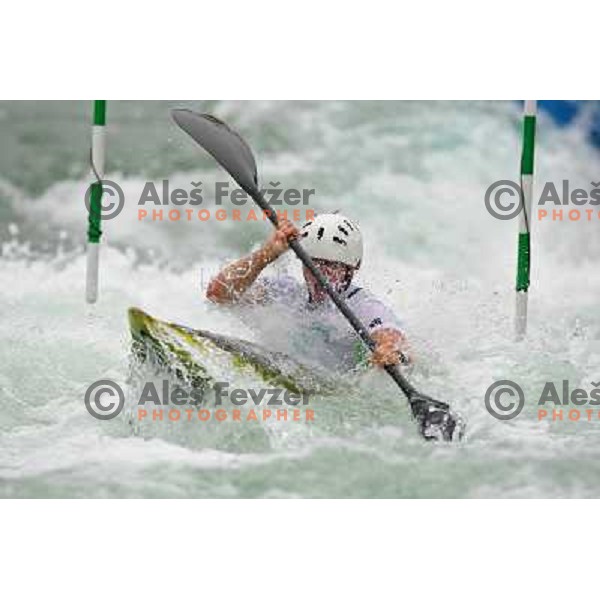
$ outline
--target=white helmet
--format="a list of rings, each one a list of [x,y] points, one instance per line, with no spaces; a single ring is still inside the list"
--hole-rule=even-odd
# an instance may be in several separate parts
[[[311,258],[340,262],[354,268],[359,268],[362,259],[363,249],[362,235],[357,224],[341,214],[332,213],[316,215],[315,219],[304,224],[300,232],[301,245]]]

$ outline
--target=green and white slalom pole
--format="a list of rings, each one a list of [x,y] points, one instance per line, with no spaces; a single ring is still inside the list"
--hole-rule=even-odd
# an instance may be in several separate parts
[[[528,292],[530,284],[530,268],[531,248],[530,231],[534,165],[536,121],[536,100],[526,100],[524,107],[523,130],[520,179],[522,208],[519,215],[518,257],[517,261],[515,326],[517,339],[521,339],[525,336],[527,328],[528,298]]]
[[[86,299],[88,303],[96,302],[98,294],[99,249],[101,234],[101,203],[103,190],[102,181],[104,177],[106,144],[105,140],[106,128],[106,100],[101,100],[94,101],[92,136],[91,157],[91,167],[96,180],[91,186],[89,208],[87,244]]]

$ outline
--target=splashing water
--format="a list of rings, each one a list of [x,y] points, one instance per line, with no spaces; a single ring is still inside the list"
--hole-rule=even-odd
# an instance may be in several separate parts
[[[86,212],[82,201],[89,179],[87,168],[89,107],[84,103],[0,103],[0,313],[0,401],[0,495],[23,497],[298,497],[595,497],[600,491],[598,420],[537,420],[537,399],[546,380],[588,389],[600,376],[597,258],[600,250],[595,221],[534,221],[529,334],[524,342],[514,343],[512,325],[517,224],[491,218],[482,203],[486,188],[496,180],[517,178],[520,147],[520,108],[511,103],[243,102],[193,103],[192,108],[216,114],[242,133],[255,151],[263,183],[281,181],[281,187],[315,188],[314,209],[340,209],[361,222],[367,248],[360,280],[403,317],[419,361],[413,380],[420,390],[451,403],[469,422],[468,438],[459,446],[430,445],[418,438],[401,392],[381,373],[368,373],[354,393],[314,399],[315,423],[234,424],[169,423],[141,433],[133,430],[124,414],[113,421],[94,421],[84,408],[83,395],[91,382],[106,378],[127,384],[130,366],[126,309],[133,305],[168,320],[273,345],[282,336],[273,313],[256,313],[251,324],[206,303],[202,290],[224,261],[247,253],[269,235],[269,225],[260,221],[139,221],[137,201],[147,180],[189,189],[191,181],[201,180],[211,209],[213,183],[227,179],[169,120],[168,108],[191,103],[109,103],[108,178],[121,184],[128,200],[120,216],[103,224],[99,304],[84,304]],[[570,180],[572,186],[587,189],[598,179],[598,156],[577,128],[560,130],[545,118],[539,119],[536,182]],[[492,419],[482,400],[489,385],[499,379],[513,379],[523,387],[527,401],[522,416],[508,423]],[[298,262],[290,255],[269,270],[283,269],[300,277]]]

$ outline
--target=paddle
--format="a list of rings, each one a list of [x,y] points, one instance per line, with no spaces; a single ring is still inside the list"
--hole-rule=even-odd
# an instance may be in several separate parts
[[[171,111],[174,121],[215,159],[252,198],[262,210],[266,212],[272,223],[277,227],[278,221],[275,211],[271,210],[259,189],[256,163],[252,151],[243,138],[221,121],[210,115],[196,113],[188,109],[178,109]],[[464,432],[464,423],[460,417],[452,413],[448,404],[429,397],[417,391],[404,377],[396,365],[386,365],[385,369],[407,397],[413,416],[418,422],[421,435],[426,439],[451,441],[460,439]],[[366,328],[316,267],[311,259],[297,240],[291,240],[289,245],[296,255],[311,272],[369,349],[374,350],[375,344]]]

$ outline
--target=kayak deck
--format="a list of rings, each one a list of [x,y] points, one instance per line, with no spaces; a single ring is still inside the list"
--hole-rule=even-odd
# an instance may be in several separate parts
[[[284,388],[293,393],[330,393],[334,390],[333,379],[311,367],[304,366],[285,354],[271,351],[251,342],[156,319],[142,310],[134,307],[128,310],[129,325],[133,341],[132,352],[139,362],[149,362],[160,369],[165,370],[194,387],[204,390],[212,387],[215,382],[234,375],[251,375],[270,385]]]

